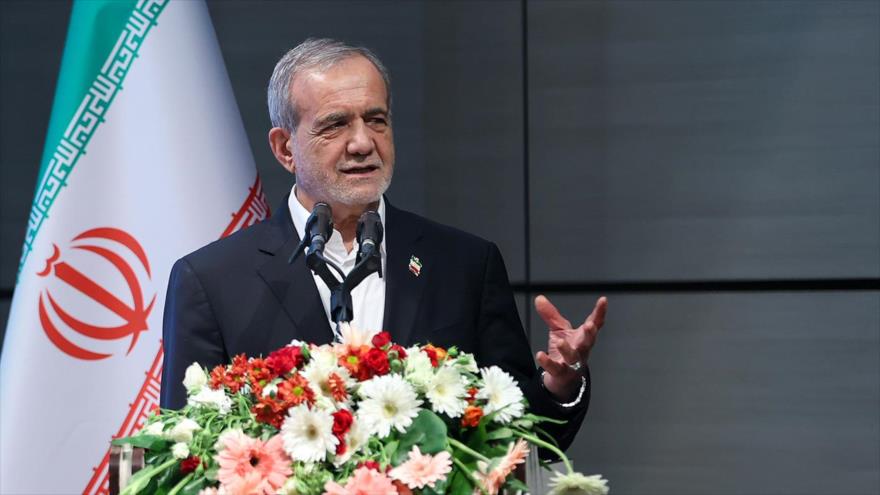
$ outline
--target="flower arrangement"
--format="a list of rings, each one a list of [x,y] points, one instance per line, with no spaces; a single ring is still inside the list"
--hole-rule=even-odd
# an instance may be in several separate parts
[[[557,473],[550,483],[552,494],[607,495],[607,482],[599,476],[584,476],[574,471],[569,460],[537,425],[554,420],[527,413],[527,402],[512,376],[495,366],[479,370],[472,354],[428,345],[404,348],[390,341],[389,333],[364,333],[347,326],[343,328],[343,343],[319,346],[296,342],[262,357],[235,356],[231,364],[208,371],[194,364],[186,370],[187,405],[182,410],[162,410],[150,417],[138,435],[114,440],[114,444],[146,448],[145,467],[131,478],[122,495],[165,493],[170,495],[307,494],[352,495],[470,493],[494,494],[504,489],[527,491],[527,486],[513,474],[535,446],[549,449],[561,458],[567,472]]]

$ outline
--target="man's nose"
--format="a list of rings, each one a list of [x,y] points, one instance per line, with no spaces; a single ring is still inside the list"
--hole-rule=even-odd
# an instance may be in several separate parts
[[[353,125],[351,134],[347,144],[347,150],[350,155],[368,155],[373,152],[375,145],[369,129],[363,121],[358,121]]]

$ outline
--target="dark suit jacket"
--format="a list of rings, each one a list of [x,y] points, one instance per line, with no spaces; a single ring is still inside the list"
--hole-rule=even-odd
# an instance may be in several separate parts
[[[286,201],[272,218],[208,245],[178,260],[172,269],[164,314],[163,342],[165,353],[161,392],[161,407],[181,408],[187,400],[182,382],[186,368],[195,361],[209,368],[230,362],[232,356],[243,353],[249,356],[265,355],[295,339],[316,344],[331,343],[332,333],[314,281],[302,255],[291,265],[286,260],[299,242]],[[390,332],[394,341],[405,346],[428,343],[446,347],[454,345],[463,351],[473,353],[481,367],[498,365],[518,379],[534,413],[568,420],[568,425],[548,428],[563,448],[570,444],[586,412],[589,395],[573,411],[559,408],[540,385],[525,332],[520,322],[501,254],[493,243],[390,206],[386,200],[386,292],[384,328]],[[408,270],[410,256],[417,256],[423,265],[419,277]]]

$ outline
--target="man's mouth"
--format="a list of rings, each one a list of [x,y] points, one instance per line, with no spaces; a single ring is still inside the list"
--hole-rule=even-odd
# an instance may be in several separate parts
[[[341,170],[342,173],[349,175],[365,175],[370,173],[379,169],[379,165],[364,165],[358,166],[351,167]]]

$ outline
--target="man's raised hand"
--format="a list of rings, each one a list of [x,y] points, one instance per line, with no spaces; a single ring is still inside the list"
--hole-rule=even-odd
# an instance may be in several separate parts
[[[598,299],[593,310],[580,326],[573,328],[570,323],[545,296],[540,295],[535,298],[535,308],[548,327],[549,333],[547,352],[539,351],[536,355],[537,363],[547,372],[544,376],[544,386],[558,401],[567,401],[576,394],[581,382],[582,367],[586,367],[589,354],[596,340],[599,331],[604,323],[608,302],[604,296]]]

